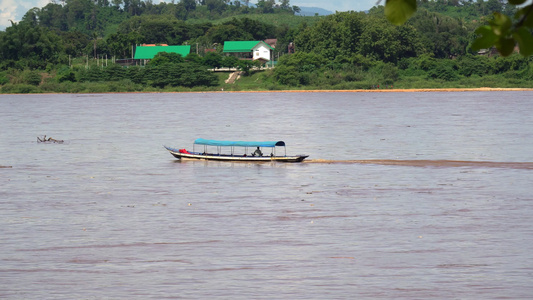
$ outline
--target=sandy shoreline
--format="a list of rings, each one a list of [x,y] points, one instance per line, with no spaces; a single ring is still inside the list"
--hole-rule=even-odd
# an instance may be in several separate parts
[[[222,90],[218,91],[161,91],[153,92],[155,91],[125,92],[115,92],[93,93],[90,92],[86,93],[31,93],[26,94],[6,93],[0,93],[0,95],[39,95],[48,94],[46,95],[55,94],[81,94],[79,95],[88,94],[136,94],[147,93],[145,94],[158,93],[375,93],[406,92],[470,92],[503,91],[533,91],[533,88],[496,88],[483,87],[479,88],[444,88],[440,89],[434,88],[410,89],[374,89],[370,90],[366,89],[352,90],[257,90],[229,91]]]
[[[364,89],[358,90],[272,90],[250,91],[213,91],[216,92],[230,92],[237,93],[270,92],[294,93],[319,92],[345,92],[349,93],[364,92],[422,92],[459,92],[482,91],[533,91],[533,88],[493,88],[483,87],[481,88],[449,88],[437,89],[433,88],[417,89],[376,89],[368,90]]]

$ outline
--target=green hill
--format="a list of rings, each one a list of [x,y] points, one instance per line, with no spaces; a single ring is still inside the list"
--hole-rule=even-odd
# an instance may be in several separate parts
[[[54,3],[28,11],[22,20],[0,32],[0,84],[3,92],[59,92],[102,91],[250,89],[312,88],[317,89],[364,89],[387,86],[404,87],[460,87],[493,86],[529,87],[533,78],[530,59],[515,55],[507,58],[491,55],[480,56],[470,48],[475,37],[474,30],[486,21],[490,12],[497,9],[511,14],[514,8],[497,0],[481,1],[419,1],[418,11],[406,24],[396,27],[385,19],[383,6],[375,7],[367,12],[339,12],[325,16],[298,16],[300,8],[293,6],[286,0],[277,5],[272,1],[260,0],[257,7],[249,7],[246,2],[215,0],[200,1],[184,0],[177,3],[164,3],[154,4],[150,1],[112,1],[70,0],[63,5]],[[257,63],[221,54],[224,41],[260,40],[278,39],[274,57],[281,57],[273,70],[253,71]],[[148,64],[138,61],[126,69],[113,62],[131,58],[136,45],[145,44],[191,45],[194,53],[185,57],[161,54]],[[223,79],[227,74],[213,76],[212,71],[221,67],[245,71],[242,84],[226,85]],[[295,44],[295,54],[287,55],[289,42]]]

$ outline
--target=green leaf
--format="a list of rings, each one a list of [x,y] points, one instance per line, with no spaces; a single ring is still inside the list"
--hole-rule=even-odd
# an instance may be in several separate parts
[[[525,2],[527,1],[525,0],[509,0],[508,2],[513,5],[519,5],[524,3]]]
[[[385,6],[385,14],[388,20],[392,23],[396,25],[401,25],[406,22],[409,17],[416,11],[417,7],[416,0],[387,0]]]
[[[512,25],[512,23],[511,19],[507,16],[498,12],[494,12],[493,14],[494,18],[489,22],[492,26],[492,28],[495,34],[499,36],[504,36],[508,35]]]
[[[531,13],[532,8],[533,4],[532,4],[525,7],[524,6],[524,10],[527,10],[526,14],[528,13],[525,20],[523,24],[524,25],[530,28],[533,28],[533,13]]]
[[[491,26],[487,25],[486,26],[482,26],[478,28],[475,32],[478,36],[474,42],[473,41],[472,48],[473,50],[477,51],[481,49],[490,48],[495,44],[499,37],[495,35],[493,31]]]
[[[514,39],[518,42],[520,50],[520,54],[525,57],[529,56],[533,54],[533,37],[529,31],[526,28],[522,27],[517,29],[515,33],[513,33],[513,35]]]
[[[509,56],[513,52],[515,44],[516,41],[512,38],[508,38],[502,37],[500,38],[499,38],[495,45],[499,52],[502,56]]]

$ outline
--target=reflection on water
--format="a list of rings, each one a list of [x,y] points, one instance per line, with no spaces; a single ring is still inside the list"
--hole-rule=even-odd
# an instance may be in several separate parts
[[[0,154],[0,237],[0,298],[5,299],[347,299],[526,299],[533,295],[531,280],[533,252],[531,181],[533,134],[531,92],[467,92],[459,93],[237,93],[89,95],[0,95]],[[189,148],[199,137],[226,140],[285,140],[288,154],[310,154],[309,160],[302,163],[239,163],[175,160],[161,145]],[[46,135],[66,141],[62,144],[36,143],[36,137]]]

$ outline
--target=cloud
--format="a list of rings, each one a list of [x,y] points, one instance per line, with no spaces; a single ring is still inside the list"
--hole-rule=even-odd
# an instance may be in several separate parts
[[[31,0],[27,1],[13,0],[0,0],[0,30],[5,30],[6,27],[11,26],[10,19],[14,22],[19,22],[28,10],[35,7],[41,8],[47,5],[51,1],[47,0]]]
[[[4,28],[10,25],[11,25],[10,20],[15,21],[17,21],[17,16],[16,12],[18,4],[13,0],[0,0],[0,28]]]

